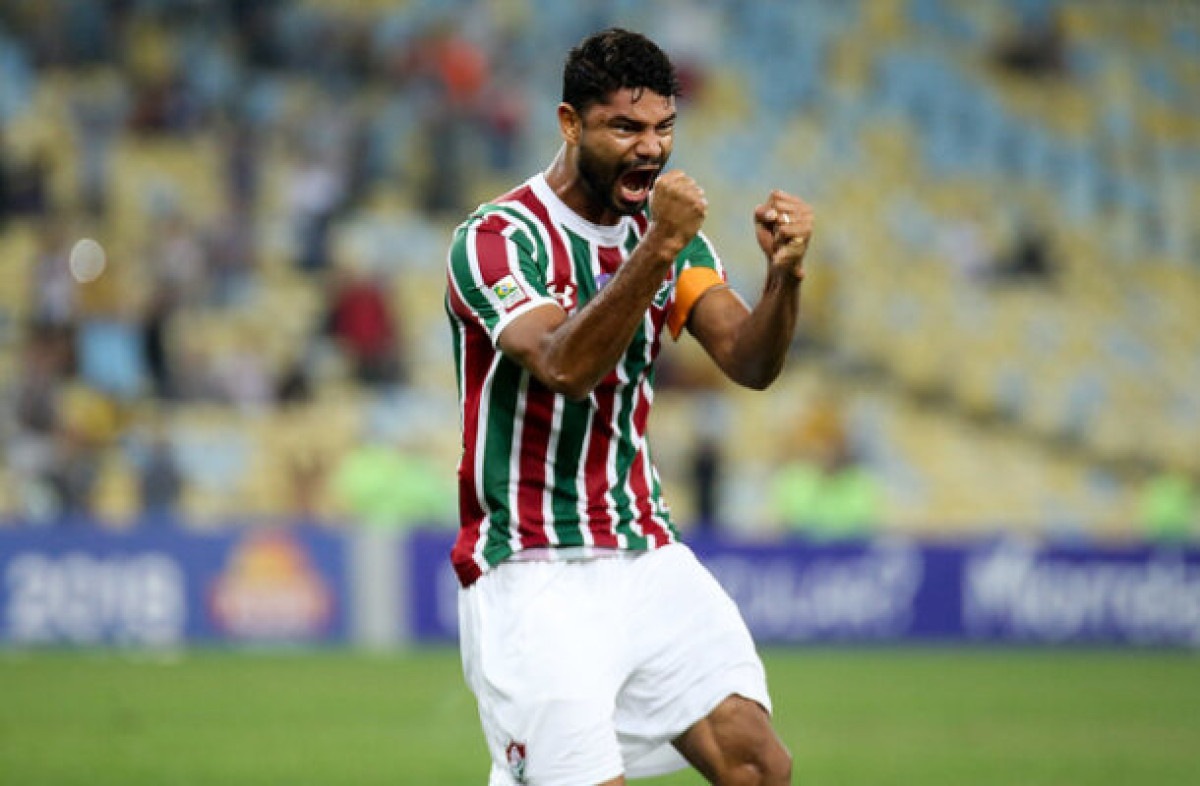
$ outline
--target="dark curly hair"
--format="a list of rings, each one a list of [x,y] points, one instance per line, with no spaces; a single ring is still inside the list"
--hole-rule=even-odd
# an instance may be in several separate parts
[[[664,96],[679,96],[680,84],[674,67],[665,53],[651,40],[640,34],[619,28],[611,28],[590,35],[570,51],[564,63],[562,101],[582,112],[591,105],[605,101],[611,93],[622,88],[647,89]]]

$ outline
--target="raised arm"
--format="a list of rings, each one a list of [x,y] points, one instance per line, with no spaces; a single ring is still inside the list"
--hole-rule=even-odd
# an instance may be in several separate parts
[[[619,361],[632,340],[676,256],[698,232],[708,209],[703,191],[689,176],[674,170],[658,178],[651,200],[652,222],[642,240],[598,295],[575,314],[568,316],[562,309],[548,304],[522,315],[503,330],[498,341],[499,348],[552,390],[573,399],[584,399]]]
[[[762,295],[752,309],[729,287],[714,287],[700,297],[689,318],[688,328],[729,379],[746,387],[763,390],[780,375],[792,339],[800,309],[800,288],[804,273],[803,261],[813,229],[813,210],[803,200],[781,191],[773,191],[764,204],[757,206],[754,214],[756,237],[769,263]]]

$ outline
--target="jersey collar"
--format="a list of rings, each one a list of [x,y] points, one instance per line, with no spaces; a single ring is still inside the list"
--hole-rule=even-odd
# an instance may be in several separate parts
[[[529,184],[534,193],[547,207],[552,218],[555,222],[563,225],[585,238],[604,246],[620,246],[628,235],[630,218],[624,215],[616,225],[601,225],[588,221],[573,210],[561,200],[549,185],[543,173],[539,173],[530,179]]]

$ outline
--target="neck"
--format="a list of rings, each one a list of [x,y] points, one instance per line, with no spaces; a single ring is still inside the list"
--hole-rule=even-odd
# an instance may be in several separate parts
[[[603,206],[600,200],[581,177],[578,168],[577,155],[574,149],[564,143],[544,173],[547,183],[557,196],[572,210],[586,220],[594,224],[608,226],[617,224],[621,217],[618,213]]]

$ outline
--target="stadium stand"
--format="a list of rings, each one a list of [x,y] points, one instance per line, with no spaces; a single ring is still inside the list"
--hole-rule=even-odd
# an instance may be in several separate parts
[[[0,519],[14,526],[84,517],[106,527],[149,526],[143,489],[151,434],[162,434],[182,480],[176,513],[187,526],[349,516],[323,487],[330,468],[369,433],[453,471],[458,425],[442,306],[442,259],[451,228],[468,208],[539,168],[556,144],[557,61],[545,60],[596,27],[614,23],[646,30],[674,52],[687,84],[676,162],[704,184],[718,207],[708,225],[740,291],[754,297],[762,268],[749,231],[749,209],[774,185],[796,190],[818,206],[819,227],[810,262],[805,321],[788,378],[765,395],[725,389],[726,520],[741,535],[767,537],[789,527],[768,506],[771,471],[812,447],[785,437],[816,397],[837,402],[852,452],[884,492],[880,531],[936,537],[1010,530],[1060,537],[1136,538],[1141,487],[1165,471],[1200,481],[1200,9],[1188,3],[902,0],[735,3],[731,0],[562,4],[553,0],[247,3],[176,0],[79,5],[48,0],[0,9],[0,429],[7,456],[0,473]],[[400,380],[364,382],[326,324],[333,279],[353,269],[382,285],[400,328]],[[692,345],[668,347],[675,382],[663,388],[655,429],[663,478],[682,524],[690,523],[687,463],[697,410],[712,386]],[[70,281],[66,253],[80,235],[101,240],[109,265],[93,284]],[[62,328],[73,351],[49,361],[36,326]],[[84,351],[105,371],[123,357],[131,365],[119,385],[85,375]],[[51,404],[51,421],[39,422],[29,400]]]

